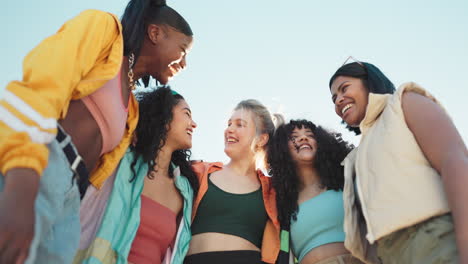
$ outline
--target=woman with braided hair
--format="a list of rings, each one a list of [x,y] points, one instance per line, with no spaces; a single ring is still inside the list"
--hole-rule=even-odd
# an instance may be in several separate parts
[[[182,69],[186,67],[185,58],[192,45],[192,31],[183,17],[161,0],[130,0],[120,22],[116,15],[96,10],[87,10],[65,23],[57,33],[44,40],[25,57],[23,80],[10,82],[6,88],[0,102],[0,263],[70,263],[78,246],[80,234],[79,214],[80,192],[82,196],[90,182],[98,190],[116,168],[130,143],[132,135],[138,120],[138,104],[131,92],[140,78],[146,86],[151,76],[164,85]]]

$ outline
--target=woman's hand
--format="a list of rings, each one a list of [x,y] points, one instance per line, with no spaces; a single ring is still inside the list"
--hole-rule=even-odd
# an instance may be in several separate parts
[[[35,201],[39,187],[39,177],[35,171],[30,169],[12,169],[5,174],[5,188],[0,194],[0,263],[24,263],[28,255],[29,250],[34,234],[35,211],[34,211]]]

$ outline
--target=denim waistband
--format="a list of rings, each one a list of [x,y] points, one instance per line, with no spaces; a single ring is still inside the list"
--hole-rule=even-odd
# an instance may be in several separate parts
[[[74,175],[73,179],[77,178],[77,182],[80,194],[80,198],[82,199],[84,195],[89,184],[89,174],[87,169],[82,158],[79,154],[70,137],[59,124],[57,127],[57,132],[56,139],[63,151],[70,165],[70,169],[73,171]]]

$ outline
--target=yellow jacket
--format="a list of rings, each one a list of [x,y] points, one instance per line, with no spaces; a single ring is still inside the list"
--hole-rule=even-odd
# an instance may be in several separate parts
[[[123,56],[123,44],[122,27],[117,17],[109,13],[96,10],[87,10],[65,23],[57,33],[45,39],[26,56],[23,63],[23,81],[14,81],[9,83],[0,102],[0,171],[3,175],[12,168],[32,168],[40,175],[47,165],[48,151],[46,145],[54,140],[56,134],[57,120],[65,117],[71,100],[76,100],[91,94],[116,75],[120,69]],[[112,151],[103,155],[96,170],[91,173],[91,183],[99,189],[103,182],[116,167],[130,143],[132,134],[138,121],[138,105],[133,95],[129,105],[129,111],[126,130],[122,139],[118,146]]]

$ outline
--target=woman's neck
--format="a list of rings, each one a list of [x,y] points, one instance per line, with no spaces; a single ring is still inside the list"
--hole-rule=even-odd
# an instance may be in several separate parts
[[[255,164],[255,160],[244,158],[246,159],[231,159],[227,165],[225,167],[229,168],[231,170],[235,173],[239,175],[242,175],[247,177],[256,178],[257,176]]]
[[[322,187],[320,181],[320,177],[318,172],[315,167],[314,167],[309,164],[305,165],[300,165],[296,167],[296,172],[298,176],[300,184],[299,185],[299,189],[300,191],[308,187],[312,186],[316,186],[320,188]]]
[[[160,174],[169,177],[168,172],[171,161],[173,150],[168,147],[164,146],[159,152],[155,161],[155,169],[157,172],[157,174]]]
[[[140,56],[136,64],[134,64],[132,69],[133,71],[133,81],[134,81],[138,80],[144,76],[148,75],[145,69],[145,58],[144,56]],[[128,73],[130,69],[129,68],[129,59],[128,55],[123,57],[122,65],[121,69],[122,69],[123,76],[128,77],[124,79],[127,81],[127,85],[129,84]]]

